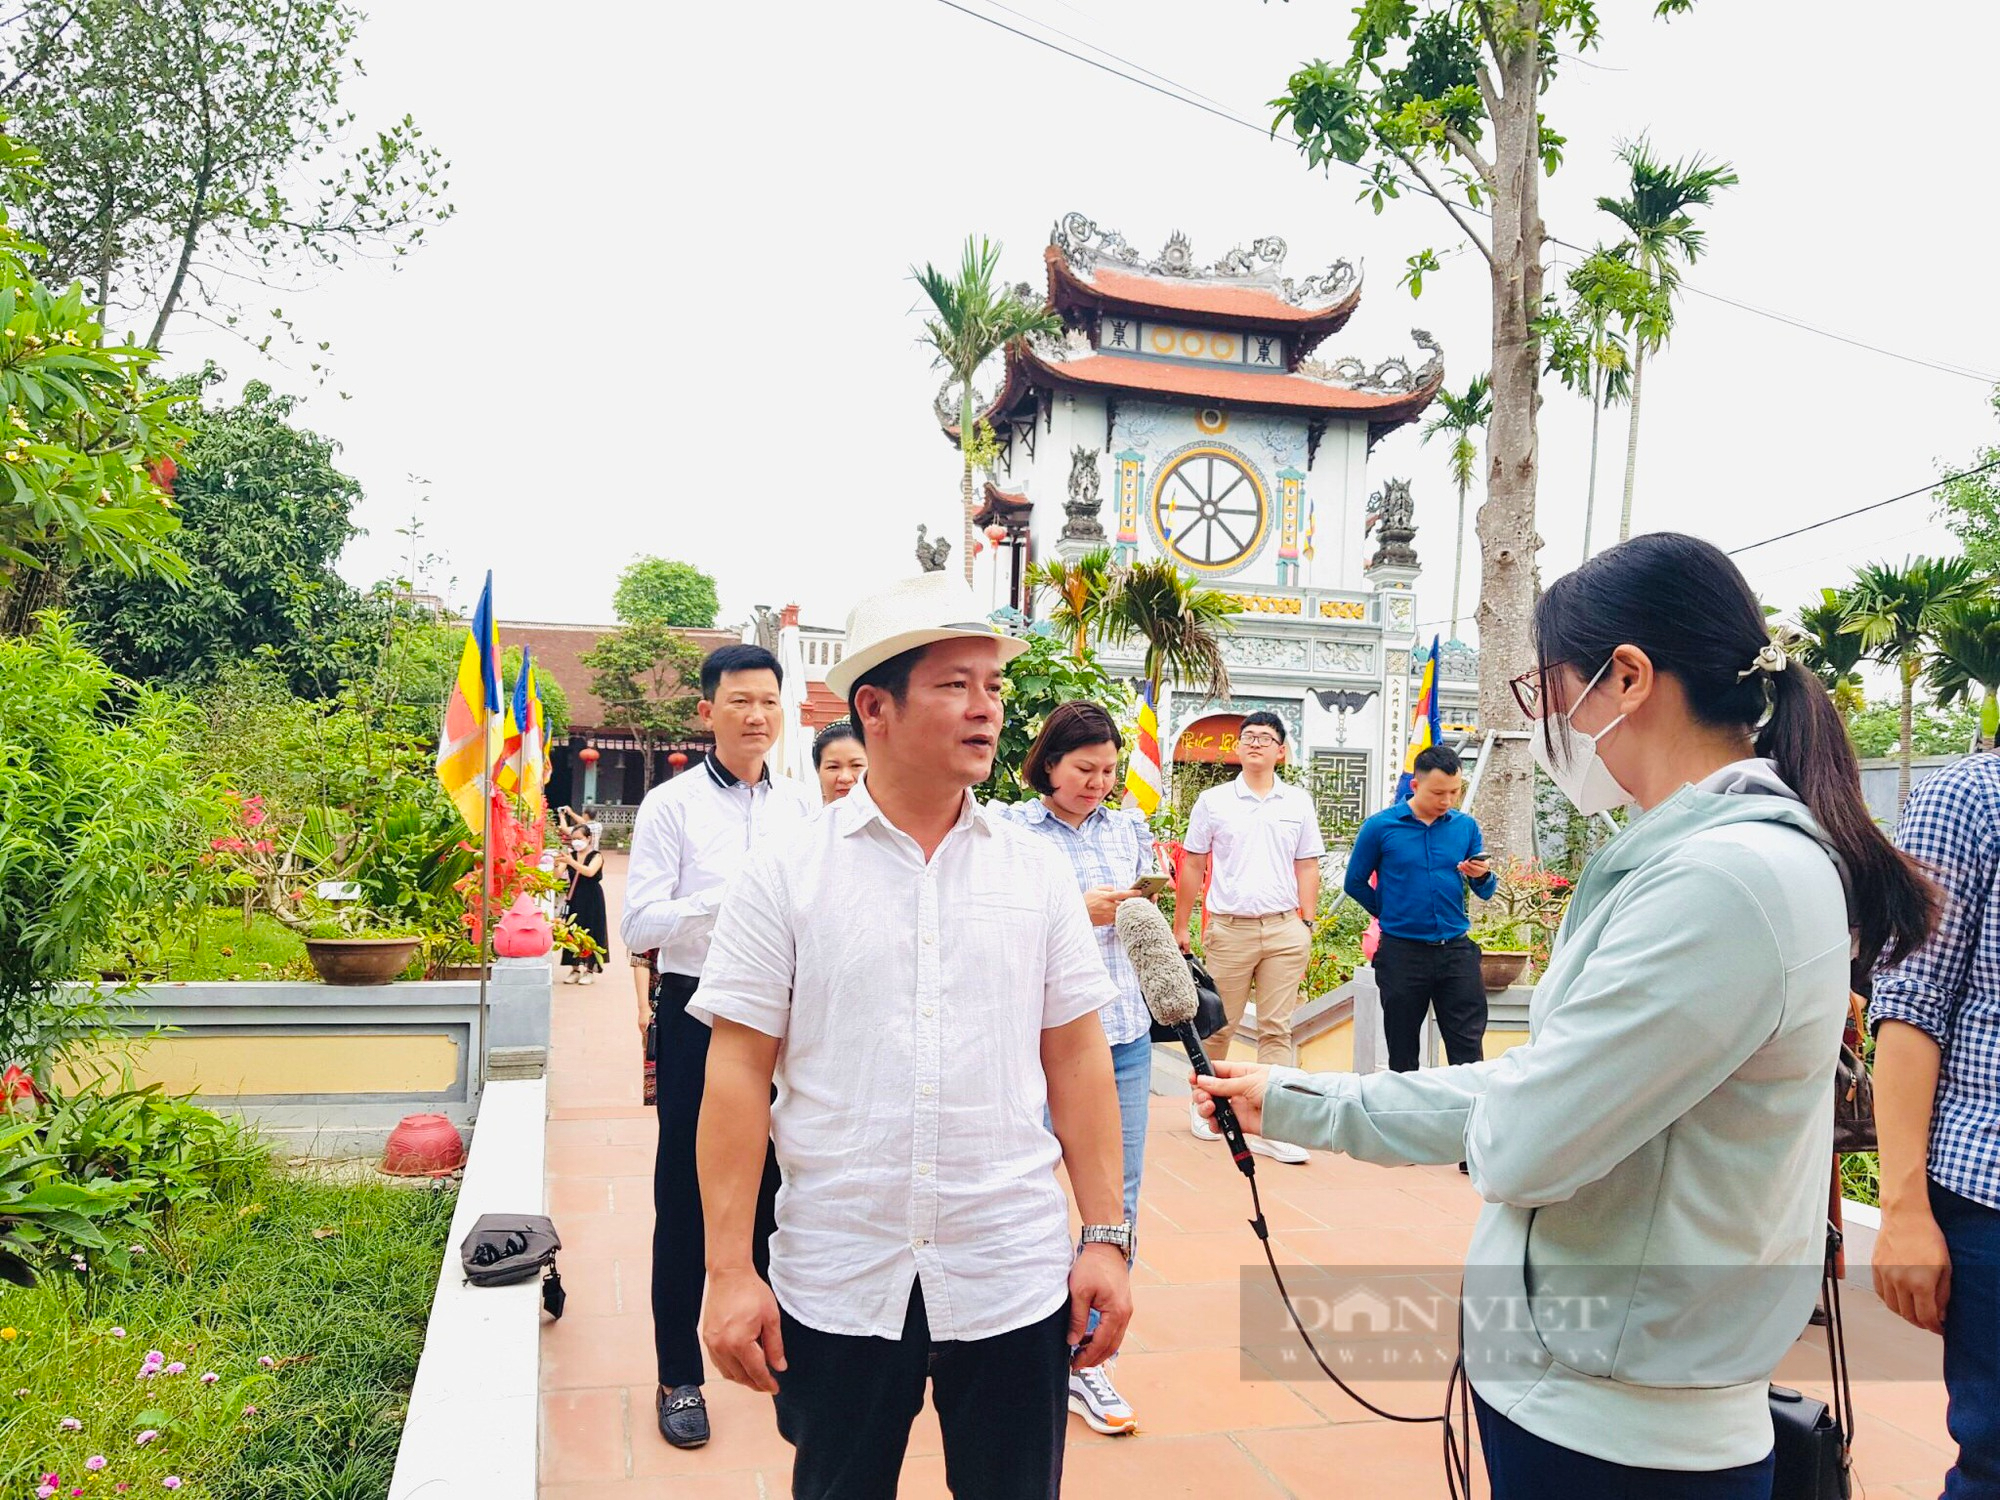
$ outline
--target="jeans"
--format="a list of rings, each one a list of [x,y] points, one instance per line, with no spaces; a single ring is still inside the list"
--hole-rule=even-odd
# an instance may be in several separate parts
[[[914,1285],[901,1339],[836,1335],[809,1328],[780,1307],[787,1368],[777,1374],[776,1413],[780,1434],[794,1446],[793,1500],[890,1500],[895,1494],[912,1423],[922,1407],[927,1380],[942,1432],[947,1485],[956,1500],[1058,1500],[1067,1423],[1068,1305],[1022,1328],[975,1341],[932,1341],[919,1282]]]
[[[1123,1207],[1126,1220],[1136,1225],[1148,1118],[1153,1055],[1150,1037],[1143,1035],[1135,1040],[1111,1046],[1121,1119],[1123,1148]]]
[[[1475,1391],[1473,1403],[1493,1500],[1549,1500],[1554,1497],[1587,1497],[1591,1500],[1771,1500],[1775,1470],[1775,1452],[1756,1463],[1712,1471],[1653,1470],[1630,1467],[1568,1449],[1531,1434],[1488,1405]]]
[[[1951,1262],[1951,1283],[1944,1323],[1943,1360],[1948,1399],[1947,1428],[1959,1448],[1957,1462],[1945,1477],[1944,1500],[2000,1500],[2000,1211],[1951,1192],[1934,1181],[1928,1185],[1933,1214],[1945,1238]]]
[[[1422,1024],[1433,1005],[1449,1064],[1458,1065],[1481,1061],[1488,1014],[1487,995],[1482,977],[1480,949],[1467,937],[1436,944],[1394,937],[1384,933],[1373,961],[1383,1006],[1383,1026],[1392,1072],[1414,1071],[1419,1067]]]

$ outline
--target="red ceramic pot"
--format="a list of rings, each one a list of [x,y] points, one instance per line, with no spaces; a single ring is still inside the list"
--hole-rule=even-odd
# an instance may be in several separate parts
[[[547,919],[527,894],[518,895],[509,910],[500,920],[495,929],[494,948],[497,956],[511,958],[532,958],[549,954],[553,944],[551,927]]]
[[[404,1176],[441,1176],[463,1166],[465,1159],[464,1145],[458,1131],[446,1117],[436,1114],[419,1114],[403,1118],[392,1132],[385,1148],[381,1169],[385,1174]]]

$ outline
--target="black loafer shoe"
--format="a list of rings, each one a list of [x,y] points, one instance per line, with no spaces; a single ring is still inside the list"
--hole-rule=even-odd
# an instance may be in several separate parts
[[[683,1449],[694,1449],[705,1445],[710,1439],[710,1426],[701,1387],[689,1384],[676,1387],[670,1392],[660,1388],[656,1397],[658,1427],[661,1434],[671,1445]]]

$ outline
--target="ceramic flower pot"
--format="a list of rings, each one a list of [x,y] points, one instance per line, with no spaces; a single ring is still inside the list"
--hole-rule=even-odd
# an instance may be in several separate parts
[[[1488,993],[1500,993],[1519,981],[1528,965],[1532,954],[1525,951],[1496,949],[1483,951],[1481,957],[1482,980]]]
[[[420,941],[416,938],[346,938],[342,939],[307,939],[306,949],[313,968],[323,982],[334,985],[376,985],[390,983],[407,966]]]
[[[465,1162],[465,1148],[459,1132],[445,1116],[434,1114],[419,1114],[403,1118],[392,1132],[386,1144],[381,1169],[385,1174],[403,1176],[439,1176],[459,1168]]]

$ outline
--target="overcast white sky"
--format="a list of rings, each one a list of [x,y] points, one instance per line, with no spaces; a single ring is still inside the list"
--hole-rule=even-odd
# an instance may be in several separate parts
[[[602,622],[618,570],[637,552],[688,558],[719,577],[725,621],[795,599],[811,622],[840,623],[856,595],[912,570],[915,526],[955,531],[956,459],[929,415],[939,378],[918,346],[912,261],[953,261],[968,230],[1004,241],[1008,277],[1034,279],[1052,221],[1077,208],[1151,252],[1178,227],[1206,260],[1264,233],[1284,236],[1300,277],[1342,254],[1366,265],[1362,310],[1322,354],[1407,354],[1413,325],[1440,337],[1454,388],[1487,364],[1487,279],[1475,252],[1454,257],[1415,304],[1395,283],[1409,252],[1456,242],[1437,206],[1414,199],[1378,218],[1353,200],[1354,178],[1309,174],[1293,150],[928,0],[660,6],[617,0],[561,6],[487,0],[471,25],[465,8],[378,0],[359,48],[370,72],[351,94],[363,125],[409,111],[450,158],[457,216],[397,270],[357,264],[285,304],[306,334],[332,340],[339,396],[240,348],[181,332],[171,353],[312,394],[300,419],[337,439],[368,496],[342,570],[360,583],[396,571],[416,473],[432,482],[425,531],[462,603],[491,566],[502,617]],[[1744,179],[1705,219],[1711,245],[1691,284],[1921,358],[2000,373],[2000,313],[1990,273],[1996,214],[1985,181],[2000,8],[1970,0],[1928,4],[1892,39],[1874,3],[1708,0],[1671,26],[1650,20],[1651,0],[1600,0],[1607,44],[1561,78],[1545,107],[1571,141],[1569,162],[1545,188],[1550,233],[1586,245],[1616,232],[1592,200],[1622,187],[1615,143],[1646,130],[1664,153],[1726,156]],[[1673,345],[1648,372],[1636,527],[1680,527],[1733,547],[1911,488],[1998,435],[1984,384],[1895,360],[1695,296],[1686,299]],[[1255,122],[1298,61],[1344,53],[1351,6],[1294,0],[962,0],[967,8],[1047,37],[1053,27],[1121,54]],[[1859,561],[1949,545],[1921,497],[1748,554],[1742,561],[1769,601],[1788,608]],[[1540,509],[1545,581],[1575,565],[1581,541],[1588,408],[1550,383],[1543,410]],[[1423,449],[1412,426],[1377,446],[1369,477],[1410,476],[1418,501],[1422,620],[1445,612],[1453,502],[1441,444]],[[1598,512],[1614,524],[1622,466],[1623,411],[1608,413]]]

